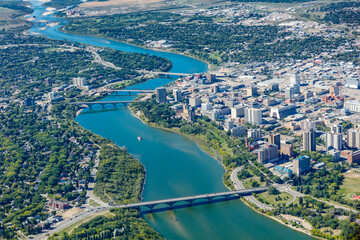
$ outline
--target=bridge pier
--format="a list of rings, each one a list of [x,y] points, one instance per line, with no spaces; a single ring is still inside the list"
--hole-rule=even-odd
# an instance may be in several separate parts
[[[187,200],[189,208],[191,205],[192,207],[192,203],[195,201],[193,200]]]
[[[148,209],[149,209],[149,213],[151,213],[153,209],[156,205],[156,204],[152,205],[147,205]]]
[[[172,208],[175,203],[176,202],[170,202],[168,203],[167,204],[169,209],[173,209]]]

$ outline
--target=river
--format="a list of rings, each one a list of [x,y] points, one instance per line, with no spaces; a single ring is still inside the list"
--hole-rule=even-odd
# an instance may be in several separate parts
[[[75,119],[80,125],[89,130],[113,141],[120,146],[125,146],[132,155],[145,165],[147,176],[143,196],[144,201],[208,193],[227,191],[222,182],[224,170],[220,163],[199,149],[196,144],[183,137],[172,133],[147,126],[132,115],[128,109],[123,107],[115,110],[105,111],[84,112]],[[144,215],[143,218],[157,231],[167,239],[269,239],[289,239],[296,240],[312,238],[289,228],[253,211],[239,200],[232,201],[217,203]],[[145,49],[105,39],[68,34],[58,31],[59,26],[48,26],[41,21],[54,22],[59,20],[50,15],[42,15],[46,11],[39,1],[31,1],[37,24],[29,32],[35,35],[42,35],[54,39],[63,39],[98,46],[107,47],[128,52],[145,53],[167,58],[172,61],[173,65],[171,72],[189,73],[204,72],[209,69],[206,64],[193,58],[166,52]],[[171,82],[176,78],[157,78],[131,88],[153,89]],[[107,96],[105,100],[113,99],[124,100],[133,97],[125,96]],[[136,139],[139,135],[144,139],[140,142]]]

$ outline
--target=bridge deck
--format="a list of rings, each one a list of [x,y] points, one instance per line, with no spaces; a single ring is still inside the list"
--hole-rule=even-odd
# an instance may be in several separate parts
[[[240,190],[225,192],[209,194],[205,194],[193,196],[184,197],[168,199],[154,201],[142,202],[130,204],[128,204],[118,205],[114,207],[123,208],[135,208],[145,206],[147,207],[162,204],[170,204],[183,201],[194,201],[200,199],[211,199],[222,196],[224,197],[238,194],[242,195],[246,195],[250,194],[254,192],[263,192],[267,190],[267,187],[263,187],[261,188],[256,188]]]
[[[140,101],[134,101],[131,100],[127,101],[102,101],[86,102],[70,102],[67,104],[76,105],[83,105],[81,104],[87,105],[102,104],[100,105],[107,104],[112,104],[123,103],[127,103],[142,102]]]

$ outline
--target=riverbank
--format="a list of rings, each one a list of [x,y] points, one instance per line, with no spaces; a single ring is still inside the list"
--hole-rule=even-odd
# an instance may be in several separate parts
[[[192,58],[202,62],[206,63],[209,72],[213,66],[209,62],[194,55],[190,54],[185,54],[174,49],[170,49],[166,50],[167,49],[149,48],[148,46],[144,45],[132,44],[134,43],[120,41],[114,38],[108,37],[105,38],[119,43],[127,44],[132,46],[141,48],[149,50],[157,51],[161,52],[170,53],[181,55],[183,56]],[[64,25],[58,29],[61,32],[69,34],[77,34],[78,36],[91,37],[101,38],[104,37],[99,35],[83,34],[79,34],[75,32],[71,32],[66,30]]]
[[[167,128],[154,123],[149,122],[146,118],[143,113],[139,112],[135,112],[133,108],[130,105],[129,109],[132,115],[137,118],[143,123],[149,126],[166,131],[177,134],[186,138],[196,143],[199,148],[214,159],[216,161],[218,161],[215,152],[211,151],[206,147],[206,143],[199,138],[189,134],[185,134],[180,132],[178,128]],[[285,226],[314,238],[321,239],[326,239],[324,238],[318,237],[311,234],[311,231],[293,226],[283,221],[277,217],[267,214],[270,212],[264,212],[260,211],[257,207],[250,204],[246,199],[242,198],[240,200],[248,206],[252,210],[258,214],[260,214]],[[225,172],[223,176],[223,182],[224,186],[230,190],[232,185],[225,184],[225,176],[230,173],[235,169],[227,168],[222,161],[221,164],[224,168]]]

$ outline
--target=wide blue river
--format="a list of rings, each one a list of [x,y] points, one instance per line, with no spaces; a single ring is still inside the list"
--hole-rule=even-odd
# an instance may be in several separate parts
[[[194,143],[183,137],[172,133],[147,126],[131,115],[127,107],[111,111],[97,111],[80,114],[76,119],[83,127],[106,138],[110,139],[120,146],[125,146],[132,155],[145,165],[147,176],[143,196],[144,201],[216,192],[227,191],[222,182],[224,171],[220,163],[199,149]],[[290,240],[311,239],[307,235],[294,231],[280,224],[253,211],[239,200],[225,202],[167,211],[161,213],[147,214],[142,217],[157,231],[167,239],[263,239]],[[204,63],[192,58],[176,54],[145,49],[105,39],[68,34],[58,31],[59,26],[49,27],[44,21],[48,23],[60,21],[51,15],[42,15],[46,11],[39,1],[30,1],[34,10],[33,14],[36,18],[36,23],[29,33],[35,35],[42,35],[54,39],[62,39],[129,52],[144,53],[164,57],[172,61],[173,65],[171,72],[190,73],[207,72],[208,66]],[[171,82],[176,79],[157,78],[133,87],[134,88],[153,89]],[[123,100],[129,98],[125,96],[110,96],[105,99],[114,99]],[[138,136],[143,138],[142,143],[137,140]]]

